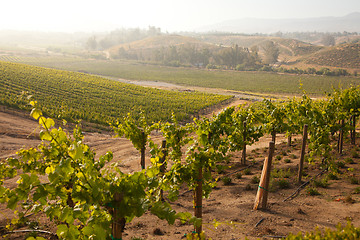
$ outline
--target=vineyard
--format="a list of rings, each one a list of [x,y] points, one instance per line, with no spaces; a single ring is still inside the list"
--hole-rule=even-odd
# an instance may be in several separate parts
[[[25,108],[27,103],[26,96],[31,95],[36,96],[37,100],[42,106],[44,114],[54,117],[74,121],[81,119],[90,122],[106,125],[109,123],[115,123],[117,119],[125,116],[130,112],[137,118],[142,110],[150,122],[166,120],[173,112],[178,119],[189,119],[191,115],[197,114],[200,110],[224,101],[231,97],[194,92],[186,92],[166,91],[150,88],[146,88],[140,87],[86,74],[49,69],[14,63],[0,62],[0,104],[18,108]]]
[[[218,88],[245,92],[258,93],[293,94],[301,95],[302,91],[298,88],[300,82],[307,93],[311,95],[324,95],[325,92],[332,92],[334,88],[347,88],[353,85],[359,85],[359,77],[318,76],[306,74],[302,75],[290,74],[282,74],[266,72],[253,72],[209,70],[190,68],[171,67],[161,66],[132,61],[120,60],[93,60],[70,57],[39,57],[33,58],[10,56],[0,56],[0,58],[21,63],[64,70],[82,72],[132,80],[140,80],[166,82],[180,85],[213,88]]]
[[[358,164],[352,158],[342,162],[336,157],[345,154],[344,142],[349,133],[349,148],[354,158],[358,158],[355,129],[360,107],[360,87],[352,87],[347,89],[334,91],[325,99],[313,100],[304,93],[302,97],[280,102],[266,100],[249,105],[228,108],[211,118],[201,118],[185,125],[179,124],[175,115],[167,122],[150,124],[144,115],[134,119],[132,115],[124,116],[113,128],[118,137],[127,137],[140,154],[139,164],[142,170],[126,173],[113,161],[111,152],[95,158],[95,152],[87,145],[83,143],[83,135],[80,128],[75,128],[71,136],[61,127],[55,128],[55,122],[50,118],[44,117],[36,102],[29,102],[33,107],[30,115],[38,121],[41,129],[39,136],[42,142],[38,147],[19,151],[18,156],[0,162],[0,201],[19,215],[7,227],[9,234],[26,219],[27,214],[44,214],[48,219],[56,222],[56,233],[49,233],[60,239],[122,239],[132,221],[141,221],[142,216],[150,214],[167,221],[169,224],[194,225],[193,232],[186,235],[186,239],[203,239],[208,234],[203,232],[205,224],[211,224],[216,228],[223,224],[234,225],[240,224],[235,220],[220,222],[203,222],[211,213],[209,203],[206,209],[203,200],[216,193],[215,187],[220,184],[229,185],[234,190],[239,186],[231,186],[231,182],[241,178],[262,165],[254,156],[260,154],[257,150],[247,153],[246,148],[254,144],[266,134],[272,135],[272,147],[280,133],[289,137],[287,149],[291,152],[291,148],[300,145],[291,140],[291,136],[305,135],[305,127],[309,136],[302,142],[307,143],[307,151],[303,151],[307,165],[303,169],[275,168],[271,172],[272,184],[268,187],[262,184],[256,176],[251,180],[257,190],[276,194],[279,189],[288,189],[291,185],[298,186],[295,193],[281,202],[291,201],[305,186],[308,197],[318,194],[316,187],[326,188],[331,180],[347,177],[355,184],[359,184]],[[185,194],[193,192],[193,200],[188,198],[194,212],[175,210],[176,204]],[[344,231],[340,230],[336,233],[327,232],[328,236],[352,236],[356,240],[359,236],[359,230],[348,224]],[[6,181],[19,174],[19,179],[14,187],[7,186]],[[163,142],[152,141],[152,134],[155,130],[162,135]],[[278,161],[288,155],[288,150],[272,157]],[[145,164],[145,150],[151,154],[150,164]],[[344,201],[355,203],[354,199],[349,195]],[[299,161],[297,156],[291,156],[287,161]],[[241,152],[241,157],[236,161],[232,156]],[[263,213],[267,214],[266,210],[270,204],[263,204]],[[301,236],[289,236],[289,239],[301,239]],[[254,187],[250,185],[240,188],[250,190]],[[305,214],[300,207],[296,214]],[[264,235],[275,234],[269,229]],[[245,209],[235,209],[237,211],[250,212]],[[263,219],[256,224],[255,228],[261,224]],[[295,177],[294,171],[298,171],[299,175]],[[316,179],[326,174],[326,178]],[[360,193],[359,188],[353,194]],[[319,237],[321,233],[312,234]],[[254,208],[248,204],[246,208]]]

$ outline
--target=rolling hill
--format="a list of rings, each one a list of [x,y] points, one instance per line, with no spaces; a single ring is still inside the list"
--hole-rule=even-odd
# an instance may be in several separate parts
[[[268,41],[272,41],[277,44],[280,50],[281,54],[289,56],[298,56],[312,54],[324,48],[319,46],[293,39],[288,39],[277,37],[260,36],[225,34],[207,34],[200,37],[200,39],[207,43],[224,46],[231,46],[235,44],[241,47],[251,48],[252,46],[256,45],[260,47],[260,51],[262,50],[261,47]]]
[[[280,60],[286,59],[294,61],[298,59],[299,56],[314,54],[325,47],[319,46],[293,39],[287,39],[278,37],[256,36],[243,35],[225,34],[206,34],[200,36],[194,37],[175,35],[162,35],[149,38],[115,46],[108,50],[112,58],[117,58],[121,55],[127,55],[123,58],[141,60],[154,60],[155,51],[161,52],[168,51],[171,47],[192,49],[200,50],[205,48],[215,52],[220,49],[222,49],[236,45],[243,48],[250,48],[253,46],[257,46],[260,54],[263,54],[263,48],[268,41],[272,41],[279,47],[280,53]]]
[[[326,66],[346,68],[356,69],[360,69],[360,43],[353,43],[349,44],[343,44],[332,47],[327,48],[314,54],[308,58],[304,59],[304,63],[305,62],[309,64],[314,64],[322,66]]]
[[[113,57],[119,54],[119,50],[122,49],[128,52],[128,54],[140,54],[145,56],[153,53],[154,50],[157,50],[171,46],[181,46],[188,45],[195,46],[199,49],[206,48],[216,48],[217,46],[205,42],[198,39],[186,36],[176,35],[162,35],[158,36],[150,37],[140,40],[129,43],[122,44],[112,47],[108,50],[111,56]]]

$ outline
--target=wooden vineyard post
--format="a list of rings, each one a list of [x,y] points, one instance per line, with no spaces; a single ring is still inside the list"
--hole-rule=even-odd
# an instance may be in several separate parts
[[[162,143],[162,151],[163,155],[161,159],[160,160],[161,165],[160,169],[160,173],[162,177],[163,176],[165,172],[165,161],[167,153],[166,148],[166,140],[163,140]],[[162,202],[164,200],[163,195],[163,191],[161,188],[160,193],[160,198]]]
[[[114,196],[114,200],[113,213],[112,229],[111,238],[119,240],[122,239],[122,234],[125,224],[125,218],[121,217],[120,214],[119,209],[119,205],[122,200],[122,195],[119,193],[115,193]]]
[[[242,164],[245,165],[246,165],[246,145],[247,133],[246,135],[247,131],[247,125],[245,120],[243,123],[244,132],[243,135],[243,143],[244,141],[243,146],[242,158],[241,161],[242,159]]]
[[[352,141],[350,141],[353,146],[353,129],[351,129],[350,132],[350,140]],[[350,118],[350,124],[353,128],[353,114]]]
[[[272,137],[272,143],[273,141],[275,145],[276,137],[276,132],[274,129],[271,133]]]
[[[145,170],[145,144],[146,146],[145,132],[140,133],[142,134],[142,138],[143,142],[141,149],[141,160],[140,162],[142,171],[144,168]]]
[[[196,218],[202,218],[202,188],[203,174],[201,166],[199,169],[197,180],[196,178],[197,183],[196,188],[194,194],[194,214]],[[195,231],[198,235],[199,234],[202,232],[202,224],[199,226],[195,226]]]
[[[356,129],[355,131],[356,123],[356,117],[354,114],[351,118],[351,124],[353,129],[351,131],[351,144],[354,145],[356,144]]]
[[[344,126],[344,120],[341,120],[341,125],[339,133],[338,149],[338,151],[341,155],[342,154],[343,146],[343,142],[344,128],[343,130]]]
[[[291,133],[288,137],[287,145],[290,147],[292,142],[292,138]]]
[[[303,130],[303,135],[301,151],[299,166],[298,173],[298,182],[300,185],[301,181],[303,169],[303,167],[305,152],[306,144],[308,133],[307,135],[308,130],[308,126],[309,125],[305,124]]]
[[[267,159],[266,157],[265,159],[260,181],[257,193],[255,200],[254,208],[252,209],[257,210],[259,207],[260,201],[262,201],[262,209],[266,209],[267,208],[268,188],[269,188],[270,176],[272,160],[275,147],[275,143],[270,141],[269,146],[269,151]]]
[[[269,143],[269,152],[267,164],[265,174],[265,186],[263,187],[267,190],[264,191],[262,203],[262,208],[265,209],[267,208],[268,192],[269,185],[270,181],[270,176],[272,160],[273,155],[275,147],[275,143],[274,141]]]

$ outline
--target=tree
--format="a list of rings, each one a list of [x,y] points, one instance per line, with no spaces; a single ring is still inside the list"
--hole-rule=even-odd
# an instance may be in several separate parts
[[[106,49],[110,48],[110,47],[115,45],[112,39],[108,38],[105,38],[101,40],[100,39],[99,44],[101,49]]]
[[[198,55],[197,50],[195,46],[189,43],[188,43],[181,45],[178,52],[180,59],[181,62],[193,65],[195,65],[197,62]]]
[[[201,51],[199,58],[199,63],[203,65],[201,66],[205,66],[204,67],[208,65],[209,63],[209,59],[211,56],[212,55],[209,49],[207,48],[203,48]]]
[[[148,28],[147,35],[150,36],[154,36],[161,35],[161,29],[159,28],[154,27],[156,26],[149,26]]]
[[[279,54],[280,54],[279,48],[277,47],[273,41],[268,41],[264,44],[263,48],[265,56],[264,59],[264,63],[269,64],[273,64],[277,62]]]
[[[329,34],[325,34],[322,38],[321,42],[325,45],[323,46],[334,46],[335,44],[335,39],[333,35]]]
[[[118,50],[118,57],[121,59],[126,59],[128,58],[128,54],[124,47],[120,47]]]
[[[89,38],[86,44],[87,49],[92,50],[96,50],[97,46],[97,41],[95,36],[93,36]]]

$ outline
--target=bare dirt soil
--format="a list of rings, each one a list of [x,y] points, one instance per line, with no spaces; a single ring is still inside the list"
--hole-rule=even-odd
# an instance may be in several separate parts
[[[283,173],[288,172],[277,178],[273,178],[269,194],[269,208],[265,210],[253,210],[254,201],[258,186],[256,177],[260,177],[263,159],[268,155],[266,147],[270,141],[270,137],[264,137],[259,142],[248,148],[248,166],[240,165],[241,152],[234,153],[228,165],[230,168],[219,174],[219,178],[230,177],[232,182],[227,186],[221,179],[208,199],[204,199],[203,212],[204,230],[207,236],[213,239],[269,239],[273,237],[285,236],[290,233],[310,231],[317,227],[321,230],[328,228],[334,228],[339,223],[346,224],[349,219],[356,226],[360,226],[360,197],[359,192],[360,147],[352,146],[346,140],[343,155],[334,152],[335,162],[342,162],[346,165],[341,167],[338,180],[328,180],[329,185],[325,188],[316,187],[320,195],[310,196],[306,187],[294,198],[286,201],[282,201],[292,194],[299,186],[296,179],[296,174],[300,153],[300,136],[296,137],[291,147],[287,146],[284,135],[278,135],[273,165],[273,169],[282,169]],[[37,122],[28,118],[28,113],[8,110],[0,112],[0,160],[4,162],[7,157],[12,156],[20,149],[35,146],[40,143],[36,133]],[[193,226],[186,224],[177,223],[169,226],[166,221],[160,220],[148,213],[127,225],[122,239],[165,239],[172,240],[184,238],[184,234],[190,234],[193,230]],[[96,151],[99,156],[110,150],[114,153],[114,161],[120,162],[124,171],[135,171],[140,170],[140,154],[131,144],[128,140],[121,138],[113,138],[112,134],[107,132],[85,132],[85,141]],[[173,208],[179,211],[193,212],[193,203],[192,194],[184,188],[182,194],[177,202],[172,203]],[[29,219],[29,223],[36,224],[41,229],[56,232],[54,226],[45,217],[32,215]],[[13,215],[4,205],[0,205],[0,233]],[[305,163],[305,171],[308,175],[304,177],[303,181],[307,181],[320,172],[318,164],[313,165]],[[9,234],[7,239],[26,239],[25,234]],[[9,186],[15,185],[17,178],[5,181]],[[222,223],[216,230],[212,224],[214,219]],[[161,141],[161,136],[156,134],[151,137],[157,141]],[[315,178],[319,180],[324,179],[329,173],[324,174]],[[288,186],[280,185],[279,180],[287,182]],[[29,229],[28,225],[21,229]],[[314,187],[314,182],[309,185]],[[50,237],[46,234],[41,236]]]

